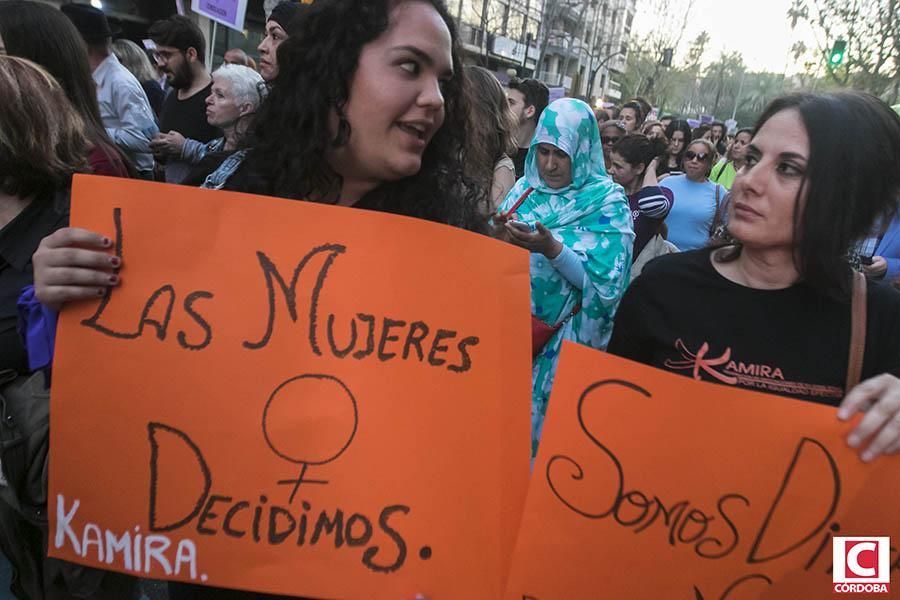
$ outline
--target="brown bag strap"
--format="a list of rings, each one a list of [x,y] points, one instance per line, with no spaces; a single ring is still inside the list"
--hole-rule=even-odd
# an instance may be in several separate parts
[[[724,220],[724,211],[720,201],[720,194],[721,188],[720,184],[716,184],[715,191],[715,209],[712,221],[710,225],[709,232],[710,237],[713,237],[716,233],[716,231],[723,222]]]
[[[867,284],[865,276],[859,272],[854,272],[851,306],[851,333],[847,377],[845,393],[847,393],[860,382],[863,363],[866,332],[867,308],[866,294],[867,290]]]

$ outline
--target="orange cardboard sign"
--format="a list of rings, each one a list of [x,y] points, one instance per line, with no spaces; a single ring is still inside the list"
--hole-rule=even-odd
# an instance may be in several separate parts
[[[896,502],[900,495],[900,459],[893,455],[865,465],[844,441],[851,425],[837,420],[835,408],[700,382],[568,343],[563,350],[516,547],[506,597],[510,600],[561,600],[589,598],[698,600],[807,599],[832,597],[833,537],[838,536],[892,536],[889,561],[895,575],[899,565],[900,517]]]
[[[72,224],[109,235],[122,258],[121,285],[100,301],[66,307],[59,325],[51,409],[50,553],[57,558],[137,575],[281,594],[337,598],[412,598],[418,591],[435,598],[494,599],[502,593],[528,480],[530,362],[528,253],[482,236],[441,225],[386,214],[240,194],[80,176],[74,184]]]

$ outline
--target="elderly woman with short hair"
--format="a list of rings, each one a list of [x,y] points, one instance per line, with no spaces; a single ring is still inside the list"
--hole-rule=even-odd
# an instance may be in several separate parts
[[[199,166],[181,182],[187,185],[198,185],[203,182],[207,174],[215,170],[226,156],[236,150],[249,124],[251,115],[256,112],[266,93],[265,83],[258,73],[248,67],[226,64],[213,72],[211,92],[206,101],[207,123],[222,130],[222,136],[205,143],[185,137],[174,131],[164,134],[154,142],[157,152],[178,157],[186,163]]]
[[[252,114],[256,112],[266,93],[265,83],[257,72],[245,66],[226,64],[213,72],[211,92],[206,101],[207,122],[221,130],[223,135],[205,144],[196,140],[184,138],[181,134],[174,132],[169,133],[169,153],[177,155],[183,160],[192,164],[199,164],[207,155],[223,152],[232,152],[238,148],[241,138],[246,131]]]

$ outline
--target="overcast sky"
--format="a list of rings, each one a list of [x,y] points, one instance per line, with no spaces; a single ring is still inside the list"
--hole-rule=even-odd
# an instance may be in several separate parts
[[[689,44],[704,29],[711,38],[703,61],[707,64],[716,60],[721,52],[739,51],[743,56],[744,61],[752,71],[768,71],[782,74],[789,59],[788,74],[802,69],[802,64],[794,66],[789,55],[791,46],[801,39],[810,49],[815,47],[814,38],[806,23],[799,23],[795,31],[791,32],[787,12],[791,4],[790,0],[695,0],[691,15],[676,60],[685,58]],[[656,17],[652,13],[652,3],[639,0],[632,35],[641,35],[653,29]]]

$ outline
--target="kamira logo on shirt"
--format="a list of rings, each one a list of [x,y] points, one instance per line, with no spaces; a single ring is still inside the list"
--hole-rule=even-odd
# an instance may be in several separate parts
[[[710,356],[710,346],[708,342],[704,342],[696,354],[689,350],[681,338],[675,341],[675,348],[682,356],[683,360],[666,359],[664,363],[665,367],[674,371],[690,370],[694,379],[700,380],[702,372],[718,381],[726,384],[762,390],[775,393],[812,398],[842,398],[844,393],[844,389],[832,385],[787,381],[781,368],[768,365],[732,360],[732,349],[727,346],[720,356]]]
[[[756,364],[731,361],[725,366],[725,371],[731,373],[751,375],[757,377],[776,379],[783,381],[784,376],[780,368],[762,364]]]
[[[727,347],[720,357],[709,357],[710,346],[708,342],[704,342],[696,354],[689,351],[681,338],[675,341],[675,346],[685,360],[665,360],[665,366],[674,370],[680,370],[693,369],[693,378],[699,380],[701,370],[722,382],[734,385],[739,383],[738,378],[742,375],[784,381],[784,375],[780,368],[762,364],[746,363],[739,361],[731,360],[731,348]],[[724,365],[721,371],[712,368]]]
[[[679,338],[675,341],[675,346],[685,360],[665,360],[665,366],[673,370],[693,370],[693,379],[700,380],[700,370],[724,383],[734,385],[738,383],[738,378],[717,371],[713,368],[722,365],[732,364],[730,347],[725,349],[724,353],[718,357],[706,357],[710,349],[708,342],[704,342],[696,354],[688,350],[683,341]]]

